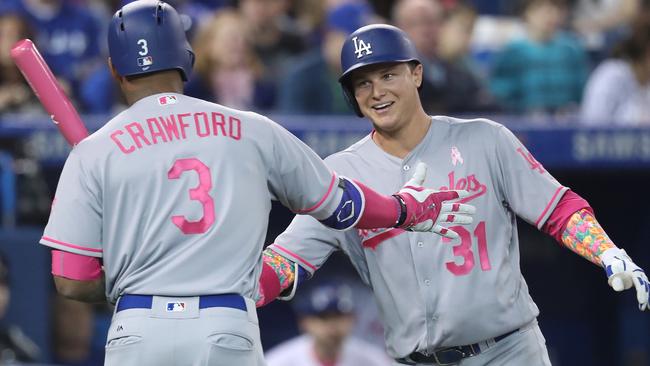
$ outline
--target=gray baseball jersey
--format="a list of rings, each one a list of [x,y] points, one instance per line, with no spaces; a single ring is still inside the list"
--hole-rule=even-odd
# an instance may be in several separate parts
[[[349,148],[326,159],[329,165],[341,175],[359,179],[380,193],[389,193],[398,190],[411,176],[410,168],[420,161],[427,163],[429,168],[424,186],[442,189],[466,189],[472,195],[462,200],[477,207],[473,225],[454,227],[461,238],[451,240],[427,233],[406,232],[399,229],[341,232],[331,231],[309,217],[296,217],[286,231],[278,237],[272,249],[312,271],[320,267],[333,251],[340,249],[346,252],[362,278],[374,291],[384,323],[387,348],[392,357],[403,357],[416,350],[426,352],[445,346],[467,345],[498,336],[530,323],[538,314],[538,309],[529,295],[526,283],[520,272],[516,215],[537,227],[541,228],[566,190],[533,157],[513,134],[502,125],[488,120],[461,120],[442,116],[433,118],[431,126],[422,142],[403,160],[383,151],[367,136]]]
[[[112,303],[123,293],[177,296],[236,293],[249,297],[254,297],[261,268],[261,255],[272,199],[276,199],[295,212],[308,213],[322,219],[333,213],[343,194],[336,187],[336,176],[312,150],[283,128],[265,117],[249,112],[243,112],[182,95],[173,93],[153,95],[139,100],[73,149],[63,169],[48,223],[40,243],[53,248],[89,256],[101,257],[105,268],[107,296]]]

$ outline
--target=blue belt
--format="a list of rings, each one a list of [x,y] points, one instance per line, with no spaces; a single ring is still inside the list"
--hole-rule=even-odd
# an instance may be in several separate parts
[[[207,295],[199,296],[199,309],[202,309],[216,307],[224,307],[237,309],[246,311],[246,304],[244,299],[242,296],[235,294],[221,294],[219,295]],[[131,295],[127,294],[121,296],[118,302],[116,312],[129,309],[151,309],[152,305],[153,297],[152,295]]]
[[[396,360],[399,363],[409,365],[423,364],[436,365],[454,365],[461,361],[462,359],[480,354],[481,351],[479,343],[469,345],[443,348],[435,351],[431,354],[427,355],[419,352],[414,352],[407,356]],[[495,343],[500,341],[520,330],[518,329],[498,336],[493,339]]]

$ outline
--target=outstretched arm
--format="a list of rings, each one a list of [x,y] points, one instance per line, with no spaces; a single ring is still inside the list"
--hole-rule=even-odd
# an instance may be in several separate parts
[[[544,227],[544,231],[554,236],[556,240],[572,251],[597,265],[605,269],[609,285],[616,291],[622,291],[634,286],[636,291],[640,310],[649,310],[650,285],[644,271],[634,263],[624,250],[617,247],[609,237],[594,216],[593,211],[586,201],[573,192],[568,191],[558,205]]]
[[[438,191],[422,187],[426,176],[427,166],[423,163],[418,163],[413,176],[399,191],[392,195],[383,195],[367,187],[361,183],[342,177],[338,188],[342,190],[337,206],[334,210],[329,210],[327,218],[314,215],[320,222],[331,228],[339,230],[346,230],[353,227],[361,229],[387,228],[396,227],[411,231],[432,232],[452,239],[457,238],[459,234],[441,225],[451,223],[467,225],[472,223],[475,210],[473,206],[452,201],[465,197],[470,193],[460,190]]]

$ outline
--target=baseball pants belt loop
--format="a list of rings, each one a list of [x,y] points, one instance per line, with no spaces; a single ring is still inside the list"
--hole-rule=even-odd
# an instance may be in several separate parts
[[[205,295],[199,296],[199,309],[218,307],[224,307],[237,309],[245,311],[247,310],[245,301],[243,297],[237,294],[221,294],[217,295]],[[152,309],[153,295],[137,295],[125,294],[120,297],[117,305],[116,312],[129,309]]]
[[[423,364],[439,365],[440,366],[454,365],[461,361],[462,359],[480,354],[482,351],[479,343],[462,346],[448,347],[439,349],[430,354],[426,354],[419,352],[414,352],[407,356],[396,360],[399,363],[410,365]],[[492,339],[481,342],[480,343],[496,343],[520,330],[516,329],[512,331],[496,337]]]

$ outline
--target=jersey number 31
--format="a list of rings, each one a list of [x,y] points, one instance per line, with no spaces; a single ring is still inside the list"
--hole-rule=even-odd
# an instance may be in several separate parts
[[[471,272],[475,264],[475,258],[472,249],[472,236],[466,228],[461,226],[454,226],[450,228],[459,234],[460,244],[453,246],[453,252],[454,256],[462,258],[462,263],[458,264],[454,261],[445,263],[448,270],[456,276],[466,275]],[[486,236],[485,221],[480,221],[473,232],[473,236],[477,238],[478,244],[479,260],[482,271],[489,271],[491,266],[488,254]],[[443,236],[443,242],[447,243],[452,240]]]

